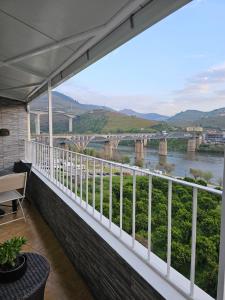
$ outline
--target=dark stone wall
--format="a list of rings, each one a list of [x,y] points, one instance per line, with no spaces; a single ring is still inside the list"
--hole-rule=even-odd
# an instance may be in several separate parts
[[[25,105],[19,103],[13,104],[7,105],[7,102],[0,101],[0,128],[4,128],[9,129],[11,135],[7,136],[0,136],[0,171],[12,167],[15,161],[19,161],[20,159],[24,159],[24,141],[27,135],[27,114],[25,109]]]
[[[63,247],[69,258],[76,268],[84,277],[92,292],[94,297],[98,300],[115,300],[119,299],[144,300],[153,300],[164,299],[132,268],[91,228],[69,207],[46,185],[32,172],[29,182],[31,193],[31,197],[32,201],[38,209],[40,213],[51,228]]]

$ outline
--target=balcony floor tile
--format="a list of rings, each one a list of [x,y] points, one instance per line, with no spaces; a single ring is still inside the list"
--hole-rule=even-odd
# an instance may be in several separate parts
[[[51,269],[49,277],[46,285],[45,294],[45,300],[74,300],[72,299],[81,300],[92,300],[93,298],[88,287],[83,279],[73,266],[65,254],[62,248],[51,230],[34,207],[28,203],[25,207],[27,222],[23,220],[0,226],[0,243],[7,239],[9,239],[14,236],[23,236],[27,238],[27,244],[23,247],[23,251],[28,252],[36,252],[46,257],[50,263]],[[0,218],[0,222],[5,218]],[[11,216],[6,218],[12,218]]]

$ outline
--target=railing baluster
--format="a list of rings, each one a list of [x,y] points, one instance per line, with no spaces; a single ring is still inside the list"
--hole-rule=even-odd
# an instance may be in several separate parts
[[[172,214],[172,182],[170,179],[168,182],[168,221],[167,238],[167,277],[171,276],[170,275],[171,259],[171,238]]]
[[[132,248],[134,248],[135,244],[135,233],[136,229],[135,231],[136,215],[136,173],[134,169],[133,174],[133,191],[132,208]]]
[[[64,169],[65,167],[65,152],[66,151],[62,150],[63,161],[62,162],[62,178],[63,190],[65,187],[65,177],[64,179],[65,175]]]
[[[92,193],[93,203],[92,204],[93,208],[92,212],[94,215],[95,207],[95,159],[93,159],[93,184]]]
[[[72,173],[73,169],[72,166],[73,168],[72,161],[72,152],[70,152],[70,193],[71,197],[73,193],[72,184]]]
[[[77,201],[77,154],[75,154],[75,197]]]
[[[60,167],[59,177],[60,187],[62,184],[62,170],[63,156],[62,155],[63,153],[61,149],[59,150],[60,154],[60,163],[59,167]]]
[[[82,176],[83,178],[82,171],[82,166],[83,164],[82,159],[82,155],[80,155],[80,205],[82,202],[82,193],[83,185],[82,187],[83,183],[83,179]]]
[[[190,278],[190,296],[193,297],[194,295],[194,291],[195,273],[195,269],[196,251],[196,237],[197,219],[197,198],[198,190],[195,186],[193,189],[193,195],[192,214],[192,232],[191,251],[191,259]]]
[[[112,164],[110,164],[110,171],[109,186],[109,229],[111,229],[112,217]]]
[[[121,166],[120,171],[120,237],[122,237],[123,220],[123,169]]]
[[[69,179],[68,176],[69,178],[68,173],[68,149],[66,152],[66,187],[68,190],[68,181]]]
[[[89,189],[88,184],[89,170],[88,161],[88,156],[86,159],[86,210],[88,206],[88,195],[89,197],[88,192]]]
[[[51,169],[50,160],[51,162],[50,157],[50,146],[47,146],[47,153],[45,153],[45,155],[48,161],[47,160],[47,164],[45,159],[46,168],[48,175],[49,179],[50,177],[50,167]]]
[[[151,227],[152,211],[152,175],[149,175],[148,190],[148,260],[150,263],[151,251]]]
[[[57,148],[56,152],[57,156],[56,161],[56,181],[58,184],[59,180],[59,151]]]
[[[40,168],[42,171],[42,151],[43,145],[40,145]]]
[[[44,145],[43,150],[43,167],[47,175],[48,178],[49,173],[48,175],[49,163],[49,158],[48,154],[49,156],[48,150],[48,146],[46,145]]]
[[[52,150],[52,180],[55,181],[55,176],[54,175],[55,171],[54,173],[55,158],[54,148],[51,148],[50,153]]]
[[[102,222],[103,208],[103,163],[101,160],[101,166],[100,181],[100,219]]]

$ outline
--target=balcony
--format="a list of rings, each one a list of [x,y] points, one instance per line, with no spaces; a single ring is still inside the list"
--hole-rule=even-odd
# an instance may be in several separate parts
[[[60,299],[85,299],[89,300],[93,299],[89,289],[79,274],[75,269],[65,254],[62,247],[55,237],[51,230],[43,220],[38,212],[31,203],[26,203],[25,209],[26,219],[26,223],[23,221],[19,221],[2,226],[1,231],[0,243],[12,236],[23,236],[28,240],[27,245],[22,249],[26,252],[34,252],[44,256],[47,258],[50,264],[51,268],[45,291],[45,300]],[[9,216],[7,220],[12,220]]]
[[[149,294],[156,293],[156,298],[177,299],[214,299],[196,285],[195,278],[199,278],[199,272],[196,268],[198,261],[199,250],[196,245],[199,222],[198,210],[202,208],[202,197],[208,197],[221,204],[222,191],[166,176],[149,172],[145,170],[81,154],[35,142],[26,142],[26,157],[33,165],[32,190],[32,197],[42,215],[49,220],[55,220],[49,222],[56,234],[68,236],[68,240],[75,237],[74,248],[79,242],[70,228],[72,224],[82,232],[89,230],[86,225],[80,225],[80,218],[84,222],[96,233],[116,251],[124,261],[132,267],[153,289]],[[176,238],[176,234],[173,230],[173,223],[177,223],[173,211],[179,208],[173,206],[173,202],[182,190],[182,186],[189,195],[181,201],[188,201],[190,209],[189,221],[191,226],[188,233],[190,241],[185,246],[189,247],[188,261],[190,272],[189,278],[177,261],[173,242]],[[165,204],[160,206],[166,211],[162,214],[156,210],[156,203],[157,195],[156,188],[161,190],[166,197]],[[165,225],[164,232],[160,232],[162,241],[162,252],[160,252],[154,240],[157,233],[156,223],[160,226]],[[86,253],[90,265],[96,264],[95,260],[99,260],[98,254],[94,259],[89,257],[90,253]],[[104,272],[105,265],[110,268],[111,261],[109,257],[104,264],[98,267]],[[117,278],[122,275],[112,271],[111,276]],[[56,220],[60,225],[65,227],[62,231],[55,225]],[[140,184],[145,195],[140,200]],[[87,235],[86,247],[91,242],[89,234]],[[116,294],[120,295],[116,286],[112,285]],[[70,213],[64,206],[65,204],[70,207]],[[50,203],[49,199],[54,199],[55,203]],[[163,215],[165,219],[160,221],[159,218]],[[63,204],[58,202],[55,198],[60,199]],[[69,224],[64,224],[66,217]],[[164,286],[164,290],[160,290],[160,286]],[[120,284],[125,284],[121,278]],[[139,201],[146,201],[145,205]],[[161,215],[155,217],[156,212]],[[67,246],[71,248],[71,241]],[[102,250],[94,248],[97,252]],[[102,274],[97,275],[102,279]],[[43,188],[43,182],[47,186]],[[76,215],[70,215],[75,211]],[[208,258],[206,253],[204,259]],[[91,254],[94,249],[90,249]],[[219,243],[218,239],[215,243]],[[179,269],[180,273],[175,268]],[[159,291],[160,295],[155,290]]]
[[[103,1],[76,1],[72,0],[64,1],[39,1],[29,0],[11,4],[9,0],[0,4],[1,12],[2,48],[0,67],[0,127],[9,130],[9,136],[0,138],[0,171],[12,166],[19,159],[33,163],[32,171],[28,186],[28,198],[31,204],[26,203],[26,211],[29,217],[27,224],[21,222],[4,225],[0,241],[12,235],[22,234],[28,237],[29,243],[26,249],[44,254],[50,260],[52,271],[46,288],[46,299],[79,299],[138,299],[200,300],[225,299],[225,201],[224,194],[221,190],[196,184],[129,166],[53,147],[52,104],[52,89],[73,75],[79,72],[125,42],[186,4],[190,0],[149,0],[108,1],[109,5],[104,5]],[[29,102],[46,92],[48,93],[49,144],[31,141]],[[211,243],[202,249],[199,234],[202,228],[206,228],[203,238],[212,237]],[[207,223],[207,210],[210,205],[215,208],[214,224]],[[180,244],[182,251],[177,251],[176,242],[180,239],[186,239]],[[204,275],[204,269],[199,269],[200,264],[206,267],[208,277]],[[175,219],[178,212],[184,214],[180,220]],[[179,221],[185,229],[182,233],[179,229]],[[210,231],[215,224],[215,232]],[[214,250],[209,253],[210,247]]]

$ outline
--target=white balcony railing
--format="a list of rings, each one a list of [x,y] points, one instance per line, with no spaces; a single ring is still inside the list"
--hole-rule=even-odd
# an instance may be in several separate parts
[[[178,282],[172,282],[171,272],[174,270],[172,256],[174,261],[172,242],[173,234],[173,196],[179,197],[180,186],[185,187],[190,204],[190,223],[191,223],[189,243],[190,249],[189,269],[188,288],[181,292],[189,299],[200,299],[196,295],[199,288],[195,285],[197,256],[196,246],[198,230],[198,219],[202,217],[197,215],[199,207],[198,200],[199,194],[203,193],[207,202],[207,197],[213,197],[218,200],[218,207],[221,203],[222,191],[217,189],[158,174],[138,168],[73,152],[60,148],[50,148],[48,145],[35,142],[26,142],[26,159],[32,162],[34,167],[52,182],[60,189],[90,213],[90,205],[92,209],[91,213],[93,218],[97,218],[100,223],[111,231],[115,223],[119,228],[119,232],[118,239],[123,240],[123,236],[129,234],[131,237],[129,246],[135,253],[136,249],[136,244],[142,243],[146,250],[141,254],[143,259],[148,265],[152,265],[152,256],[159,254],[154,252],[154,243],[152,242],[153,232],[152,222],[155,212],[153,208],[154,180],[158,180],[157,185],[162,185],[164,192],[166,187],[165,205],[161,206],[165,211],[166,219],[165,223],[166,225],[165,236],[161,238],[165,240],[165,255],[161,254],[161,258],[165,260],[166,268],[160,273],[178,289],[182,289]],[[146,199],[146,203],[144,211],[141,218],[137,207],[139,195],[137,192],[137,181],[140,187],[142,181],[146,183],[143,189]],[[142,217],[146,225],[142,237],[136,232],[138,215],[138,223]],[[130,229],[126,223],[129,218]],[[131,182],[131,185],[127,186],[127,181]],[[219,240],[219,231],[216,236]],[[103,219],[107,219],[107,224]],[[184,198],[179,201],[185,201]],[[209,297],[206,299],[213,299]]]

